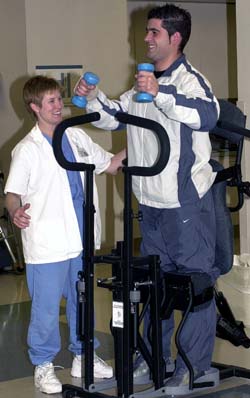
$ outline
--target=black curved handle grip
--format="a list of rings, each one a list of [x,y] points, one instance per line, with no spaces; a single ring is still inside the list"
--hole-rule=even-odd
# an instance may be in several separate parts
[[[62,150],[62,138],[65,131],[68,127],[84,124],[90,123],[96,121],[100,119],[100,115],[97,111],[93,113],[91,113],[66,119],[57,125],[54,134],[52,142],[53,149],[55,157],[60,166],[67,170],[80,171],[95,170],[95,165],[77,162],[69,162],[65,157]]]
[[[228,139],[229,139],[235,134],[249,138],[250,138],[250,130],[247,129],[239,126],[235,124],[230,123],[225,121],[218,120],[217,124],[218,128],[228,132]],[[232,142],[234,142],[233,140],[232,138]]]
[[[144,118],[121,112],[117,112],[115,116],[118,121],[125,124],[129,124],[144,128],[153,131],[158,139],[159,143],[159,151],[158,158],[154,165],[148,167],[132,166],[128,167],[124,167],[123,170],[129,174],[133,175],[142,176],[153,176],[159,174],[166,166],[168,162],[170,153],[170,143],[169,138],[166,131],[159,123],[154,121],[150,119]]]
[[[218,120],[215,130],[215,134],[220,135],[224,138],[229,140],[230,142],[238,144],[238,146],[235,165],[224,170],[218,172],[217,177],[222,181],[231,178],[228,182],[228,186],[237,188],[238,203],[233,207],[229,207],[230,212],[234,212],[239,211],[243,207],[244,201],[244,193],[248,194],[246,191],[244,192],[247,183],[242,182],[241,165],[242,153],[243,137],[250,138],[250,130],[232,123],[222,120]]]

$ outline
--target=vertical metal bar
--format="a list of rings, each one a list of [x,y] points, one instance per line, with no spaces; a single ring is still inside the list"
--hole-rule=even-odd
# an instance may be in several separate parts
[[[13,262],[16,263],[16,259],[14,254],[11,248],[5,233],[2,227],[0,225],[0,240],[3,240],[6,246],[11,257]]]
[[[85,368],[85,387],[87,390],[94,380],[93,371],[94,347],[94,285],[93,281],[94,265],[93,263],[94,259],[94,216],[95,210],[93,202],[93,170],[87,170],[85,173],[85,203],[84,220],[85,224],[84,233],[84,257],[85,261],[84,268],[86,299],[87,304],[84,311],[84,331],[85,329],[84,338]]]
[[[118,397],[122,397],[123,393],[123,362],[124,361],[123,350],[124,328],[118,328],[114,327],[113,330],[114,343],[115,357],[115,368],[116,374],[115,374],[117,382],[117,391]],[[123,263],[124,242],[117,242],[116,255],[120,258],[119,262],[112,265],[112,276],[116,276],[116,281],[121,281],[121,275]],[[123,302],[123,296],[122,287],[113,290],[113,301]]]
[[[124,309],[124,328],[123,351],[123,397],[128,398],[133,392],[133,355],[131,333],[131,325],[130,302],[130,290],[132,290],[132,245],[133,239],[132,216],[132,177],[128,172],[124,172],[124,202],[125,200],[124,209],[124,258],[122,270],[123,295]]]
[[[150,309],[151,313],[152,333],[153,336],[152,341],[152,362],[153,378],[155,385],[156,390],[163,386],[163,384],[165,373],[165,364],[163,359],[162,348],[162,323],[160,315],[161,311],[161,291],[160,264],[160,260],[158,255],[152,255],[148,257],[150,258],[149,264],[150,280],[154,282],[150,285],[151,292],[151,296]]]
[[[19,240],[17,236],[16,227],[14,226],[12,221],[8,213],[7,208],[6,211],[7,215],[6,216],[7,220],[7,224],[10,228],[11,232],[10,236],[13,236],[15,244],[16,254],[17,254],[16,263],[20,267],[22,268],[23,266],[23,261],[22,252],[20,248],[20,245]]]

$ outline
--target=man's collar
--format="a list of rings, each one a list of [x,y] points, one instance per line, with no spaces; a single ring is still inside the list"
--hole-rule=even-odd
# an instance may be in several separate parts
[[[174,70],[178,68],[180,64],[184,63],[186,61],[186,57],[183,53],[161,74],[161,76],[170,76]]]

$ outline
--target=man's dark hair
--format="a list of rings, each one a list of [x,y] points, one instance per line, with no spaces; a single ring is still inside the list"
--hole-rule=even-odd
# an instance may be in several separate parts
[[[166,3],[166,6],[156,7],[150,10],[148,14],[148,20],[153,18],[162,20],[162,27],[167,30],[170,37],[175,33],[178,32],[182,35],[182,40],[180,44],[180,51],[182,52],[189,39],[191,32],[191,16],[189,12],[175,5]]]

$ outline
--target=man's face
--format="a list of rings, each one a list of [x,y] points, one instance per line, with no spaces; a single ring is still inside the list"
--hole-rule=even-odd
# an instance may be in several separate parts
[[[46,92],[43,97],[42,102],[40,107],[36,105],[34,110],[37,116],[39,124],[41,125],[41,127],[44,125],[52,127],[52,128],[57,126],[62,120],[62,116],[63,102],[61,94],[58,90],[47,92]]]
[[[178,51],[176,44],[169,35],[166,29],[161,26],[162,20],[153,18],[148,20],[146,31],[145,41],[147,45],[148,50],[147,51],[147,57],[152,60],[155,65],[157,71],[157,65],[159,70],[163,70],[164,68],[169,66],[168,64],[176,55]]]

